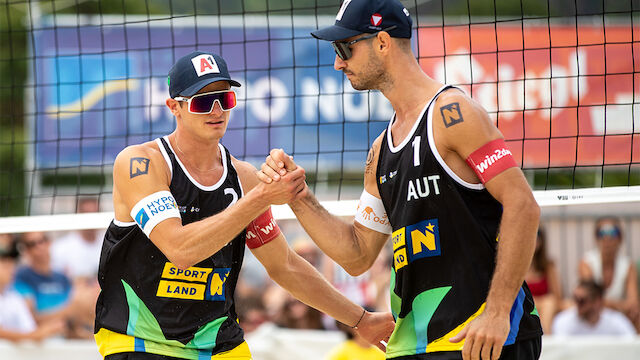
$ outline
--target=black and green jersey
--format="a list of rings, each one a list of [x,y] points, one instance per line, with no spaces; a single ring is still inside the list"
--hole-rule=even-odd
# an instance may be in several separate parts
[[[215,254],[186,270],[179,269],[149,240],[136,223],[121,223],[113,220],[106,233],[99,266],[99,282],[102,290],[97,303],[95,328],[96,338],[102,356],[122,352],[146,352],[187,359],[211,359],[213,355],[231,350],[243,344],[243,332],[238,323],[233,298],[236,284],[243,259],[245,240],[244,231]],[[216,214],[236,202],[242,195],[241,185],[227,150],[220,144],[224,172],[218,183],[208,187],[197,183],[190,175],[172,150],[167,138],[156,140],[172,174],[170,190],[178,206],[183,224],[188,224]]]
[[[449,87],[442,87],[425,108],[409,134],[395,147],[390,135],[391,123],[383,135],[377,171],[377,185],[392,227],[393,263],[391,286],[391,307],[397,322],[387,348],[387,358],[443,351],[460,351],[464,342],[454,344],[447,341],[483,311],[495,265],[499,224],[503,208],[481,184],[470,184],[459,178],[446,164],[437,152],[433,138],[432,122],[433,104],[438,95]],[[511,330],[505,345],[512,344],[516,341],[541,335],[541,329],[532,298],[527,286],[523,283],[511,312]]]

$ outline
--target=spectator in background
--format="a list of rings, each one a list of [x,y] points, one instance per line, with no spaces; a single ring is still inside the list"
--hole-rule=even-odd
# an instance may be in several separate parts
[[[19,244],[20,253],[24,256],[25,264],[18,268],[15,278],[15,288],[25,299],[37,322],[41,324],[51,321],[64,321],[67,325],[66,336],[73,338],[91,338],[93,334],[93,324],[95,304],[95,298],[82,291],[72,291],[72,284],[70,279],[63,274],[53,270],[51,266],[50,243],[49,237],[41,232],[31,232],[24,234]]]
[[[26,303],[21,296],[14,291],[11,287],[12,282],[15,272],[18,253],[14,245],[12,237],[7,234],[0,234],[0,338],[12,341],[31,340],[40,340],[54,334],[61,332],[63,325],[60,321],[51,321],[37,326],[29,309]]]
[[[236,309],[238,316],[239,323],[245,334],[251,333],[263,324],[269,322],[269,319],[262,301],[261,297],[253,295],[243,298],[237,296],[236,303]]]
[[[553,318],[559,309],[562,302],[562,296],[559,276],[554,262],[548,257],[546,249],[546,236],[543,229],[539,227],[538,231],[535,250],[531,264],[525,278],[533,297],[540,316],[543,329],[547,334],[551,332],[551,326]]]
[[[311,329],[320,330],[325,329],[322,320],[322,313],[315,309],[299,301],[275,283],[271,282],[264,294],[263,299],[269,315],[273,318],[274,323],[278,326],[293,329]],[[291,247],[295,253],[303,258],[317,269],[320,267],[320,263],[321,255],[317,246],[310,241],[305,237],[295,239],[292,243]]]
[[[285,297],[285,300],[276,315],[274,322],[281,327],[293,329],[306,329],[323,330],[324,326],[322,322],[322,313],[315,309],[301,302],[288,293],[283,291],[281,295]]]
[[[332,349],[327,358],[327,360],[385,360],[385,353],[370,344],[364,339],[356,334],[353,329],[337,321],[335,321],[337,328],[346,335],[346,340]]]
[[[631,261],[620,249],[622,242],[623,236],[619,219],[612,217],[606,217],[596,220],[595,233],[597,247],[586,253],[579,266],[580,279],[593,281],[600,284],[604,287],[604,306],[624,313],[637,327],[640,323],[639,316],[638,287],[636,270]]]
[[[56,240],[52,247],[52,265],[53,269],[64,273],[75,282],[79,280],[85,282],[96,283],[99,262],[102,245],[102,240],[104,236],[104,230],[88,229],[86,230],[72,231],[65,236]],[[81,198],[78,202],[77,213],[93,213],[99,211],[99,205],[96,198]],[[96,295],[98,290],[96,285]]]
[[[604,307],[604,291],[602,286],[591,280],[582,280],[574,291],[573,296],[576,306],[561,312],[557,315],[553,322],[552,331],[554,335],[603,335],[632,336],[636,334],[635,330],[629,319],[620,312]]]

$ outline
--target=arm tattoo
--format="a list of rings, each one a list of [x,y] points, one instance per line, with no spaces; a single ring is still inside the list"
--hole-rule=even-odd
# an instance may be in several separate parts
[[[444,123],[447,128],[456,124],[463,122],[463,118],[460,109],[459,103],[451,103],[440,108],[440,109]]]
[[[374,157],[374,151],[373,146],[369,152],[366,161],[365,173],[368,174],[372,174],[374,173],[372,164]]]
[[[148,174],[150,159],[141,157],[132,157],[130,160],[130,178],[133,178],[137,176],[142,175]]]

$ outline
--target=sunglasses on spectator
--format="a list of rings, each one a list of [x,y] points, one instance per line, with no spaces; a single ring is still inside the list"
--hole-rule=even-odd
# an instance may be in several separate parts
[[[609,237],[618,238],[622,235],[621,234],[620,230],[616,227],[602,227],[604,228],[600,228],[597,232],[597,237],[601,238],[604,237]]]
[[[208,114],[212,112],[216,101],[217,101],[223,111],[228,111],[234,108],[237,104],[235,91],[231,90],[221,90],[217,91],[197,94],[189,98],[183,97],[175,97],[174,100],[187,102],[188,111],[193,114]]]
[[[378,32],[368,35],[362,37],[351,41],[346,42],[342,41],[335,41],[331,42],[335,52],[343,60],[348,60],[352,55],[351,51],[350,46],[360,41],[372,38],[376,36],[380,31]],[[384,29],[380,30],[382,31],[389,31],[394,29],[398,26],[395,25]]]
[[[26,249],[31,249],[41,244],[47,243],[49,240],[48,238],[44,237],[43,238],[33,241],[23,241],[23,244]]]

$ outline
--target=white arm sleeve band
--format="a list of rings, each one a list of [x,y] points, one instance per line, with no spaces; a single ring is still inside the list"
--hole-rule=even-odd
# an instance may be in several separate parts
[[[392,234],[392,228],[385,210],[382,200],[370,194],[365,190],[362,191],[355,217],[355,221],[372,230],[386,234]]]
[[[155,226],[166,219],[176,217],[181,218],[179,210],[174,198],[170,192],[165,190],[157,192],[146,197],[139,201],[132,209],[130,213],[131,216],[142,230],[148,237]]]

